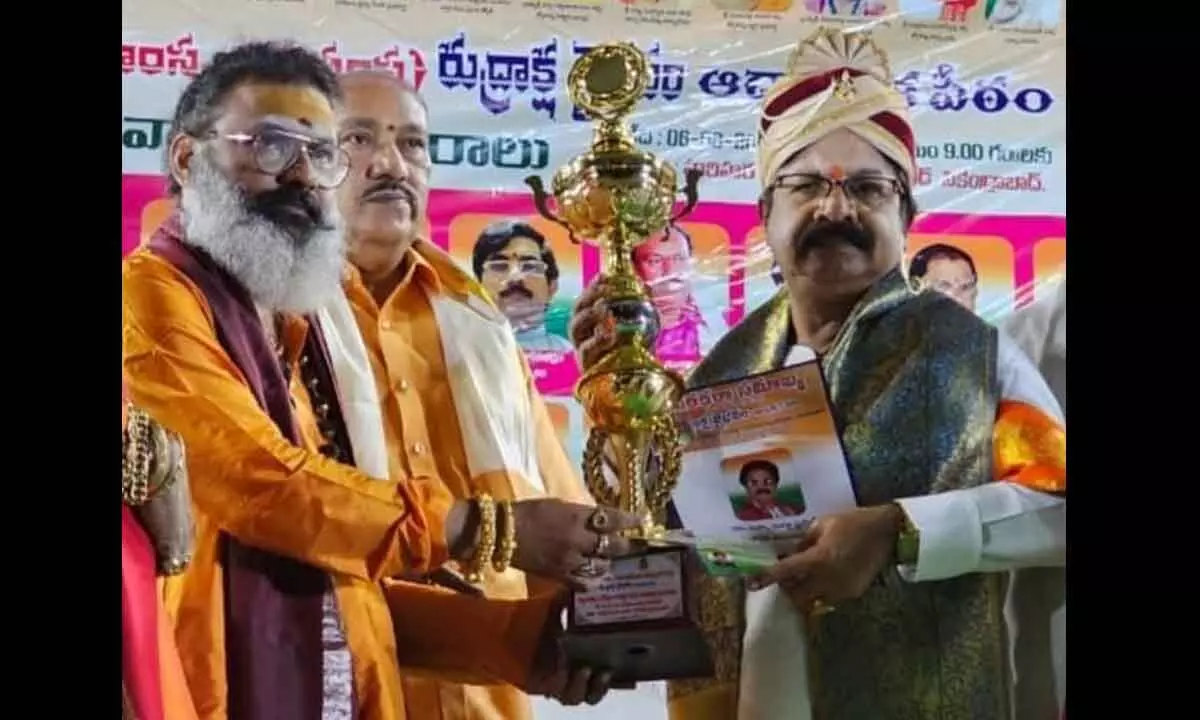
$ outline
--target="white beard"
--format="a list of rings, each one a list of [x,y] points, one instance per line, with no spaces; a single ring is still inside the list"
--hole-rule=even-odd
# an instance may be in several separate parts
[[[203,153],[198,153],[193,159],[190,181],[183,187],[180,200],[185,242],[205,252],[244,286],[256,304],[265,310],[304,314],[317,310],[335,293],[341,291],[340,281],[345,259],[342,219],[332,204],[324,210],[329,226],[314,229],[305,241],[297,241],[291,233],[248,209],[242,191]]]

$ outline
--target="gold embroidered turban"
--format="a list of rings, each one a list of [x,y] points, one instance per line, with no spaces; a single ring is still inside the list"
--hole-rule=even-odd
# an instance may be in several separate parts
[[[821,28],[799,45],[789,58],[785,73],[768,91],[763,101],[758,133],[757,172],[764,188],[773,182],[782,165],[797,152],[840,128],[852,131],[899,165],[907,173],[910,183],[915,174],[915,148],[912,125],[906,100],[895,88],[887,57],[867,33]]]

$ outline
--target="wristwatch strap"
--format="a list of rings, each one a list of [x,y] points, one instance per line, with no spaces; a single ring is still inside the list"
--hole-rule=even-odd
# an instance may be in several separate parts
[[[920,534],[917,528],[905,514],[903,526],[897,537],[896,548],[896,562],[900,565],[916,565],[919,557],[920,543]]]

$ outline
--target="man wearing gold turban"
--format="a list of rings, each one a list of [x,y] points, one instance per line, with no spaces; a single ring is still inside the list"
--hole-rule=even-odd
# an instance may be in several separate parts
[[[670,715],[679,720],[876,720],[882,718],[1012,718],[1011,665],[1003,610],[1007,580],[1017,568],[1065,563],[1065,421],[1054,397],[1031,362],[1013,342],[941,293],[913,293],[900,271],[906,236],[916,211],[911,189],[916,144],[906,102],[894,89],[887,57],[866,34],[822,29],[798,45],[781,80],[766,94],[758,125],[758,170],[765,235],[785,278],[780,292],[728,333],[689,377],[693,386],[728,381],[814,358],[820,360],[842,436],[860,508],[816,519],[799,551],[745,584],[705,576],[699,583],[701,614],[715,656],[716,678],[672,684]],[[590,291],[581,300],[571,330],[585,367],[604,353],[607,340],[595,330],[603,311]]]

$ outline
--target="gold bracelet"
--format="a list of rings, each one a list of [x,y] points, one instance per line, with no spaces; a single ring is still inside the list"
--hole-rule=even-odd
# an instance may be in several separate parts
[[[146,414],[132,405],[128,405],[123,444],[122,490],[123,502],[132,507],[137,507],[148,501],[154,491],[151,485],[154,460],[154,453],[151,422]]]
[[[479,584],[482,580],[482,571],[495,552],[497,530],[496,525],[496,504],[490,495],[483,493],[475,497],[475,503],[479,513],[479,530],[480,538],[465,574],[466,581],[473,584]]]
[[[124,438],[124,453],[122,486],[123,502],[132,507],[138,507],[148,502],[172,484],[179,475],[178,466],[183,460],[182,446],[174,468],[166,465],[172,453],[171,436],[165,428],[157,423],[144,411],[130,404],[127,408]]]
[[[507,500],[497,501],[497,517],[503,519],[501,536],[492,563],[495,573],[504,573],[510,566],[517,548],[515,519],[513,503]]]

